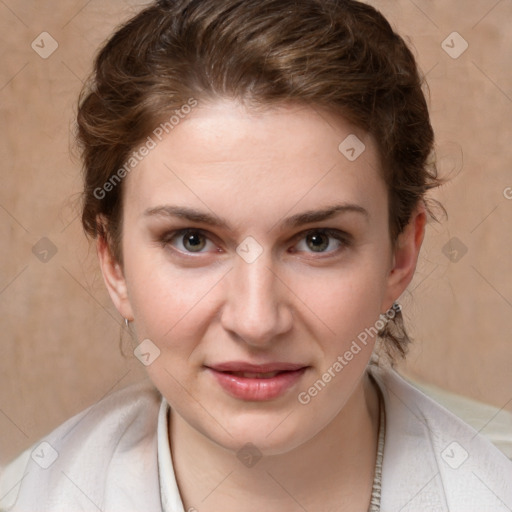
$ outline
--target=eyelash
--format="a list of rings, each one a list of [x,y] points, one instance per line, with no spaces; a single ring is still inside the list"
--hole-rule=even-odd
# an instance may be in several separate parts
[[[314,228],[300,233],[294,237],[294,244],[306,239],[308,235],[317,234],[327,235],[327,236],[340,242],[341,246],[337,249],[325,252],[321,251],[317,253],[313,251],[307,251],[311,254],[327,255],[331,256],[339,253],[352,245],[352,237],[347,233],[336,229],[324,228]],[[168,232],[161,236],[159,240],[160,243],[164,248],[170,245],[173,240],[177,238],[179,239],[188,233],[199,234],[212,241],[208,236],[208,232],[198,228],[184,228],[179,230]],[[193,257],[197,254],[202,254],[205,252],[201,251],[196,253],[188,251],[184,251],[177,249],[173,249],[179,254]]]

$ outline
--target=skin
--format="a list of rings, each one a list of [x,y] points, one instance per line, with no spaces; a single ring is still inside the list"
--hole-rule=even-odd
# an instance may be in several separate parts
[[[124,268],[112,259],[107,243],[99,238],[97,248],[104,280],[119,314],[133,322],[138,341],[148,338],[160,349],[160,355],[147,369],[149,377],[171,406],[169,436],[176,477],[186,511],[192,507],[201,511],[285,511],[368,510],[377,444],[379,404],[375,390],[365,371],[376,340],[371,340],[306,406],[298,402],[297,394],[308,389],[349,348],[353,340],[390,308],[412,279],[424,233],[425,211],[419,206],[393,249],[389,234],[386,186],[379,173],[379,157],[373,138],[340,118],[310,107],[286,105],[256,113],[233,101],[222,100],[198,106],[155,147],[126,179],[123,236]],[[203,366],[232,360],[300,363],[310,366],[297,385],[278,398],[262,402],[240,400],[229,396]],[[227,220],[229,229],[163,215],[144,215],[147,210],[165,205],[189,206]],[[308,210],[320,210],[337,203],[356,205],[367,212],[345,211],[329,219],[289,228],[284,224],[285,218]],[[360,157],[351,163],[337,148],[349,134],[355,134],[367,147]],[[262,249],[261,255],[250,264],[236,253],[236,248],[250,235]],[[248,441],[254,444],[263,456],[253,467],[246,467],[235,455]],[[350,234],[346,243],[320,233],[320,248],[306,236],[306,230],[328,228]],[[193,246],[172,232],[185,228],[201,229]]]

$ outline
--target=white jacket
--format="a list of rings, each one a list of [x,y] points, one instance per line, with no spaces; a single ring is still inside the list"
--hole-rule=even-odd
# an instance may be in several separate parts
[[[168,404],[148,380],[114,393],[64,423],[9,464],[0,474],[0,510],[16,512],[99,512],[185,512],[176,483],[168,441],[167,418]],[[512,462],[474,429],[419,391],[391,369],[370,366],[369,370],[374,375],[384,395],[386,416],[386,432],[382,473],[381,512],[387,512],[512,512]]]

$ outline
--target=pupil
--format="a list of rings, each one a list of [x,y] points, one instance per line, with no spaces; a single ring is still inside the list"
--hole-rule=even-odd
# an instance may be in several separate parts
[[[187,244],[193,249],[201,248],[201,242],[200,235],[196,234],[190,234],[186,235],[185,247],[187,247]]]
[[[323,250],[327,248],[328,244],[328,240],[326,244],[325,242],[326,238],[324,235],[313,234],[315,235],[310,235],[309,238],[313,243],[313,249],[319,249]],[[323,239],[323,244],[322,241],[322,237]]]

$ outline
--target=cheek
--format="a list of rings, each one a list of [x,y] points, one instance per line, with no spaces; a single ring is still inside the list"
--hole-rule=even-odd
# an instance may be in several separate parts
[[[385,291],[386,273],[384,268],[374,263],[365,264],[361,263],[357,266],[351,266],[345,269],[341,268],[337,271],[331,271],[325,275],[303,276],[297,280],[294,289],[299,297],[303,298],[305,304],[310,311],[308,317],[317,316],[316,323],[324,326],[324,330],[330,340],[330,345],[341,348],[359,334],[378,320]],[[318,339],[326,339],[324,335]]]
[[[167,347],[175,351],[185,351],[189,338],[196,337],[202,325],[198,318],[205,322],[209,301],[225,271],[218,269],[178,268],[160,257],[156,258],[159,249],[153,251],[132,251],[125,259],[125,269],[130,302],[134,312],[137,335],[140,340],[148,338],[161,347]]]
[[[385,269],[362,265],[359,269],[353,268],[349,271],[316,282],[315,290],[309,296],[308,307],[319,316],[316,320],[317,330],[314,335],[321,350],[321,357],[318,361],[317,371],[299,392],[298,403],[312,416],[327,422],[339,412],[349,398],[361,379],[373,351],[377,333],[384,325],[380,319],[381,307],[385,278]],[[306,292],[307,283],[305,279],[302,293]],[[307,318],[314,318],[310,312]]]
[[[124,238],[125,273],[128,285],[129,299],[133,310],[139,340],[149,338],[159,346],[172,349],[174,353],[190,351],[186,346],[198,342],[222,307],[224,299],[222,291],[230,277],[228,272],[230,265],[195,267],[180,267],[172,263],[158,247],[139,249],[148,243],[129,236]],[[297,267],[292,266],[277,268],[276,272],[288,286],[282,298],[297,314],[296,328],[314,331],[319,340],[328,339],[330,347],[349,342],[362,331],[375,323],[379,315],[386,282],[386,257],[385,243],[381,240],[361,248],[356,257],[349,257],[345,262],[329,268]]]

